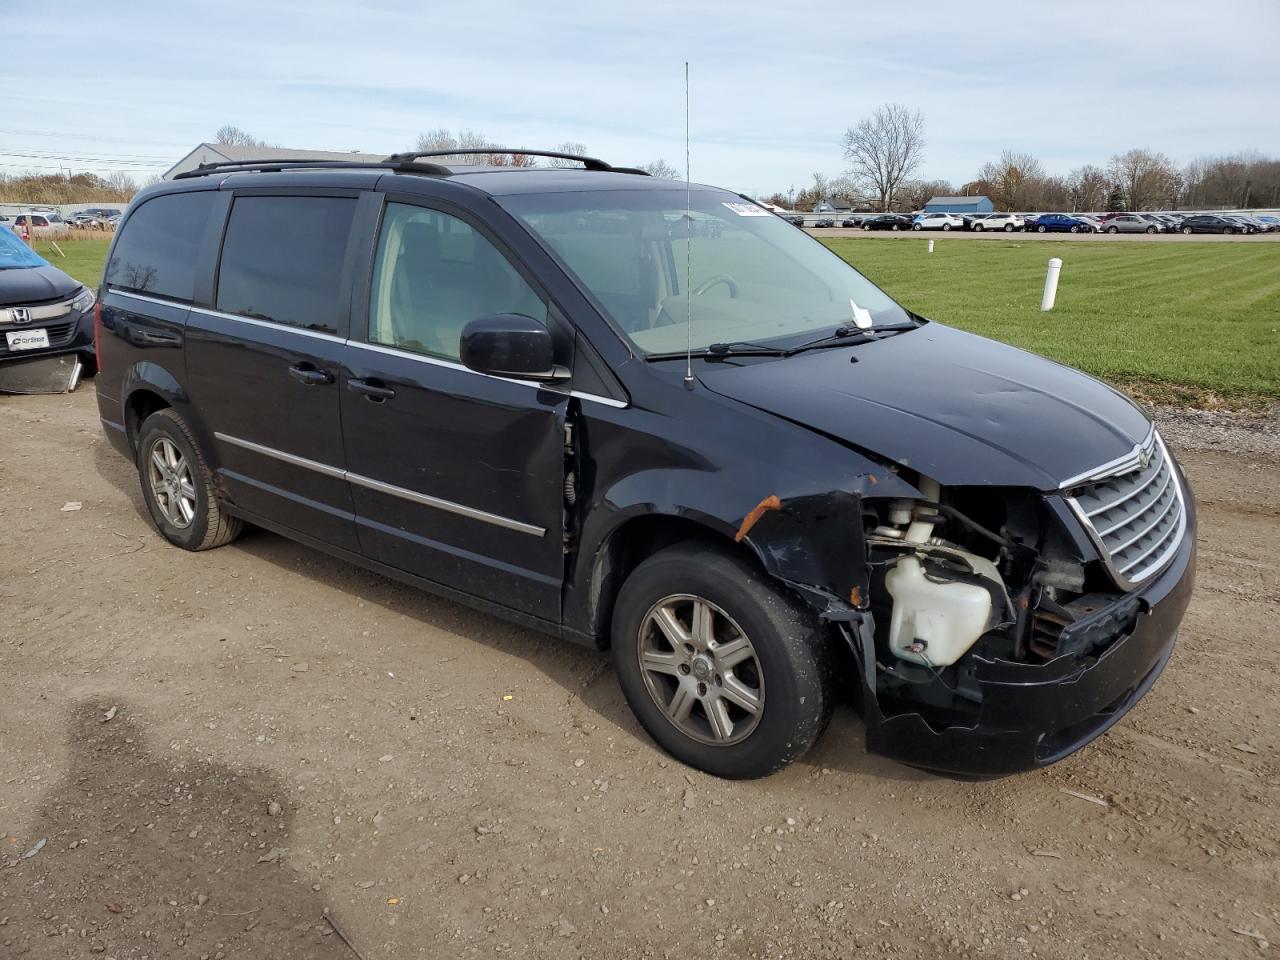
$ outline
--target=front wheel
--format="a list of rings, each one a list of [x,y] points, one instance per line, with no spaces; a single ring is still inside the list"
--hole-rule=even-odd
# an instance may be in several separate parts
[[[1146,228],[1146,234],[1152,234],[1156,233],[1156,228],[1153,226]]]
[[[198,450],[190,429],[173,409],[163,409],[149,416],[140,427],[137,446],[137,465],[144,501],[159,532],[170,542],[187,550],[200,551],[223,545],[235,539],[242,530],[242,521],[225,513],[216,498],[210,471]]]
[[[687,542],[664,550],[642,562],[621,586],[612,621],[613,658],[622,690],[641,724],[660,746],[686,764],[722,778],[745,779],[766,776],[805,754],[825,728],[834,701],[831,650],[814,617],[743,560],[710,546]]]
[[[1079,233],[1080,229],[1079,225],[1074,225],[1070,227],[1070,232],[1074,234]]]
[[[944,232],[949,231],[953,228],[950,224],[944,224],[942,228]]]

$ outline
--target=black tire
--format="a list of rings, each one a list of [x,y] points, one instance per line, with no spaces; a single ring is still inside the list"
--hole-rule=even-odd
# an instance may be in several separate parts
[[[919,224],[917,223],[918,224],[913,224],[912,229],[915,231],[920,231],[924,228]]]
[[[944,232],[949,231],[953,228],[952,227],[949,223],[945,223],[942,228]]]
[[[1235,229],[1231,227],[1227,227],[1222,231],[1226,235],[1232,235],[1235,233]]]
[[[729,780],[766,777],[802,756],[817,740],[827,725],[834,701],[834,673],[831,647],[814,617],[744,561],[714,547],[691,542],[664,549],[641,563],[622,584],[611,623],[614,665],[625,697],[643,727],[661,747],[683,763]],[[713,604],[750,638],[760,679],[761,708],[754,727],[739,741],[722,744],[700,741],[675,723],[654,698],[640,664],[641,630],[650,611],[664,599],[682,595],[695,596]],[[710,716],[700,700],[694,706],[708,726]]]
[[[973,224],[972,230],[975,232],[981,232],[984,230],[984,226],[979,223]]]
[[[1118,227],[1114,226],[1107,227],[1107,232],[1110,234],[1116,234],[1119,232]]]
[[[1148,234],[1155,234],[1157,229],[1153,226],[1150,226],[1144,231]]]
[[[1193,227],[1187,226],[1183,227],[1181,232],[1185,235],[1192,235],[1193,231]]]
[[[1070,232],[1074,234],[1079,233],[1080,229],[1079,225],[1074,225],[1070,227]]]
[[[1003,228],[1005,232],[1013,232],[1015,228],[1012,223],[1007,223]]]
[[[158,530],[168,541],[187,550],[200,551],[224,545],[235,539],[242,531],[243,521],[224,513],[214,494],[211,473],[201,454],[189,428],[177,413],[170,408],[155,412],[144,421],[139,431],[136,461],[143,499]],[[167,517],[150,477],[152,454],[160,445],[166,439],[181,455],[186,465],[193,491],[193,506],[190,519],[184,527]]]
[[[1036,228],[1037,232],[1042,233],[1047,232],[1047,227],[1043,225],[1038,225]]]

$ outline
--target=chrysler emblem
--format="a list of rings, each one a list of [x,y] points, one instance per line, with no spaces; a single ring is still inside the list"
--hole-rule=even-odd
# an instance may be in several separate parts
[[[18,325],[26,324],[32,321],[31,314],[29,309],[24,307],[14,307],[9,311],[12,322]]]
[[[1149,466],[1151,459],[1151,453],[1145,449],[1141,449],[1138,454],[1138,461],[1141,469],[1145,470]]]

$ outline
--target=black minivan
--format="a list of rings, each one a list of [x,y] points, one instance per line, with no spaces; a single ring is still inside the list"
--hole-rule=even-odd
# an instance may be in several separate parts
[[[723,777],[764,776],[802,755],[822,733],[840,688],[852,689],[867,723],[867,748],[943,774],[991,777],[1052,763],[1102,734],[1145,694],[1169,659],[1194,580],[1194,505],[1184,475],[1147,416],[1117,391],[1072,369],[911,314],[818,242],[740,194],[653,178],[586,157],[577,168],[476,167],[417,152],[375,163],[304,161],[212,165],[143,191],[130,206],[113,243],[99,297],[99,409],[108,437],[137,464],[144,499],[163,537],[191,551],[224,545],[250,522],[411,584],[590,646],[610,649],[625,697],[652,738],[682,761]]]

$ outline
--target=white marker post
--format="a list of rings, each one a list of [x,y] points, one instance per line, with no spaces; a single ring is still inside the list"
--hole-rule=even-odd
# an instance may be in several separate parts
[[[1041,311],[1050,311],[1054,307],[1062,262],[1061,258],[1051,258],[1048,262],[1048,266],[1041,306]]]
[[[934,240],[930,239],[928,242],[928,251],[930,254],[934,252]]]

